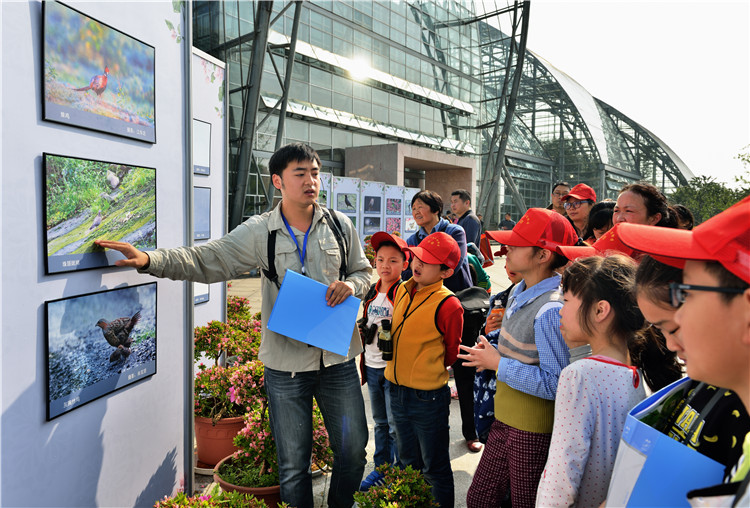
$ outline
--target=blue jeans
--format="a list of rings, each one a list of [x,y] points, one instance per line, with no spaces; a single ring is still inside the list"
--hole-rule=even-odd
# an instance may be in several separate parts
[[[399,458],[403,465],[422,471],[431,487],[433,495],[442,508],[452,508],[454,504],[454,483],[449,454],[449,420],[450,390],[447,386],[434,390],[424,391],[390,383],[391,406],[395,425]]]
[[[365,366],[365,374],[370,397],[370,401],[373,419],[375,423],[374,432],[375,447],[374,460],[375,467],[385,464],[391,464],[398,461],[395,442],[396,438],[388,389],[390,383],[384,376],[384,368],[374,368]]]
[[[291,373],[265,368],[265,386],[268,394],[271,428],[277,447],[282,501],[299,508],[313,507],[312,482],[310,470],[312,447],[312,398],[317,401],[322,413],[334,456],[333,467],[328,497],[328,506],[351,508],[353,504],[353,495],[359,488],[366,463],[365,447],[368,440],[368,434],[363,400],[358,373],[353,359],[344,363],[321,368],[317,371]]]

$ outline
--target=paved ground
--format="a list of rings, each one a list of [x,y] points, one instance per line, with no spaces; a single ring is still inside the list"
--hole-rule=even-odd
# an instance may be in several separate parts
[[[470,453],[467,449],[462,435],[458,401],[453,399],[451,403],[450,426],[450,451],[452,468],[454,473],[456,507],[466,507],[466,493],[481,455]],[[260,278],[246,278],[232,281],[229,294],[247,297],[253,310],[260,310],[261,297],[260,292]],[[493,294],[507,288],[510,284],[504,269],[504,258],[492,266],[486,269],[491,278]],[[323,474],[313,480],[316,507],[327,507],[326,499],[328,484],[331,477],[327,474]],[[370,440],[367,447],[368,463],[365,469],[365,476],[373,469],[372,457],[374,452],[373,426],[370,422],[369,426]],[[367,388],[363,387],[363,393],[368,421],[372,422],[369,401],[369,394]],[[203,486],[212,481],[211,477],[196,474],[196,488]],[[373,281],[377,281],[377,276],[373,273]],[[449,384],[453,385],[452,377]]]

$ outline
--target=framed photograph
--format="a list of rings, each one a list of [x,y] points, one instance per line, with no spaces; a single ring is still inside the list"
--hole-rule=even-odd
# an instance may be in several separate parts
[[[194,224],[194,240],[210,239],[211,235],[211,189],[206,187],[194,187],[194,214],[193,218]]]
[[[381,196],[364,196],[364,212],[369,213],[381,213]]]
[[[347,216],[351,221],[355,229],[357,228],[357,217],[352,215],[347,215]]]
[[[45,1],[43,5],[44,56],[43,61],[43,119],[152,143],[156,143],[155,128],[155,48],[57,1]]]
[[[336,209],[342,212],[347,213],[356,213],[357,197],[357,193],[340,193],[336,195]]]
[[[319,194],[317,201],[320,205],[325,206],[327,207],[328,203],[327,198],[328,194],[327,190],[320,189]]]
[[[157,282],[127,287],[45,302],[46,334],[47,409],[47,420],[53,419],[96,399],[155,374],[157,349],[156,324]]]
[[[156,192],[155,169],[118,163],[93,160],[43,153],[44,179],[46,274],[112,266],[116,260],[125,258],[119,253],[112,250],[105,251],[92,243],[99,238],[129,242],[141,250],[154,250],[156,246]]]
[[[211,135],[211,124],[193,118],[193,145],[192,149],[193,167],[194,174],[210,175]]]
[[[404,227],[404,232],[407,233],[407,232],[412,233],[416,232],[418,229],[418,227],[416,222],[413,218],[409,217],[405,218]]]
[[[402,212],[402,200],[397,198],[386,198],[386,215],[396,215],[400,216]]]
[[[401,234],[401,218],[387,217],[386,220],[386,227],[385,231],[391,234],[395,232]]]
[[[363,234],[368,235],[373,234],[381,230],[380,225],[381,224],[380,217],[363,217]]]
[[[205,283],[193,282],[194,296],[194,304],[198,304],[208,302],[210,298],[210,285]]]

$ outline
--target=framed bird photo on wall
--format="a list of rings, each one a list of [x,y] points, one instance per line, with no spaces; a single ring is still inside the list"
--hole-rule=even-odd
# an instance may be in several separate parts
[[[116,260],[124,258],[121,254],[111,250],[105,250],[94,244],[95,239],[104,238],[129,242],[141,250],[149,251],[156,249],[156,170],[152,168],[43,153],[45,224],[45,270],[49,274],[112,266]]]
[[[45,302],[46,335],[47,407],[47,420],[51,420],[96,399],[155,374],[157,349],[156,322],[157,282],[115,289]]]
[[[152,143],[156,143],[155,118],[155,48],[59,2],[46,0],[43,4],[44,46],[43,73],[43,116],[45,120],[76,126]]]

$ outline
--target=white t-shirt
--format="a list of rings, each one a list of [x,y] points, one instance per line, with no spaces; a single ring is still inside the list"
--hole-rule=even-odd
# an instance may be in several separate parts
[[[368,326],[375,325],[379,326],[381,321],[385,319],[392,320],[393,308],[392,303],[388,300],[386,292],[379,292],[370,304],[368,308],[367,323]],[[371,344],[365,345],[365,365],[372,368],[386,368],[386,363],[382,358],[382,353],[377,346],[378,336],[377,334]]]

